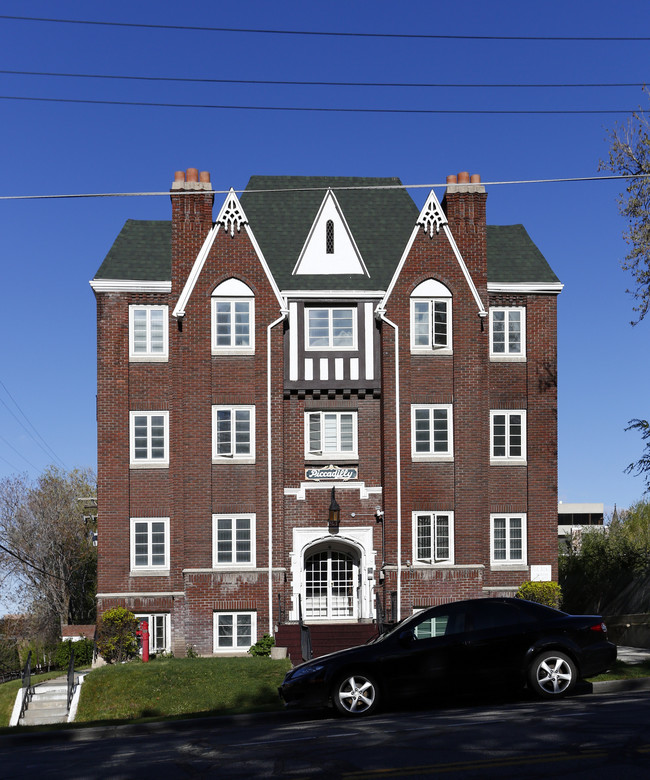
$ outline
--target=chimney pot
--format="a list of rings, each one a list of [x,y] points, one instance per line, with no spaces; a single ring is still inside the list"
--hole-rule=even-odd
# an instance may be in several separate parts
[[[481,180],[480,174],[472,174],[470,178],[470,182],[473,184],[480,184]]]
[[[174,177],[175,182],[184,182],[185,180],[185,175],[184,171],[176,171]]]
[[[186,172],[186,182],[198,182],[199,178],[198,169],[194,168],[188,168]]]
[[[210,173],[207,171],[202,171],[200,174],[200,182],[205,183],[210,183]]]
[[[457,179],[456,175],[451,174],[453,175],[447,175],[447,176],[446,180],[447,184],[455,184],[457,183]]]
[[[459,172],[458,175],[457,180],[459,184],[469,184],[470,182],[470,177],[469,172],[463,171],[465,172]]]

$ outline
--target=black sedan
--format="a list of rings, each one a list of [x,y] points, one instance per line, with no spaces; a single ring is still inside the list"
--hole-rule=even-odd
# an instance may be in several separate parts
[[[463,688],[478,691],[492,686],[502,689],[526,684],[537,696],[556,699],[571,692],[579,678],[596,675],[609,669],[616,659],[616,646],[608,641],[606,627],[601,617],[572,615],[532,602],[511,598],[488,598],[456,602],[425,609],[409,617],[370,643],[317,658],[295,667],[287,673],[278,691],[287,705],[308,706],[326,706],[331,703],[341,714],[361,717],[373,713],[383,700],[408,697],[435,702],[435,695]]]

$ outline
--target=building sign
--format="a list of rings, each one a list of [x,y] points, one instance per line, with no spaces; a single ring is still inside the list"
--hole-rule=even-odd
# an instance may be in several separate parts
[[[358,467],[340,467],[333,465],[323,467],[314,467],[305,469],[305,476],[307,480],[316,481],[327,480],[325,481],[336,480],[347,481],[353,479],[357,479],[358,475]]]

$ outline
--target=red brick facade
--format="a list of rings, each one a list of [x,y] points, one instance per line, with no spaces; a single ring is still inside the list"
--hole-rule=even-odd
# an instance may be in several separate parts
[[[216,234],[179,316],[173,316],[213,224],[212,193],[191,174],[172,191],[171,286],[95,285],[98,317],[98,608],[125,605],[137,614],[169,616],[164,644],[182,655],[190,644],[202,655],[227,651],[227,644],[217,647],[214,615],[254,615],[251,641],[298,617],[297,594],[306,610],[306,557],[318,551],[328,595],[354,591],[354,606],[335,615],[328,605],[319,620],[369,622],[376,616],[376,594],[392,620],[426,605],[467,597],[511,593],[530,576],[557,576],[557,495],[556,294],[536,291],[489,289],[483,187],[450,187],[443,204],[452,234],[478,294],[476,298],[444,229],[430,234],[414,224],[413,242],[386,296],[367,299],[378,309],[374,321],[380,389],[315,387],[287,388],[287,352],[292,325],[291,299],[304,306],[306,298],[280,291],[258,251],[254,226],[222,225]],[[330,411],[355,413],[359,448],[351,459],[333,457],[334,465],[351,465],[358,473],[348,481],[306,479],[305,413]],[[231,278],[245,283],[254,295],[254,354],[213,354],[211,298],[216,287]],[[411,295],[417,285],[433,277],[452,293],[452,354],[415,354],[411,348]],[[412,457],[412,405],[448,405],[453,415],[453,451],[448,459],[429,460]],[[213,458],[214,407],[244,406],[254,409],[254,456],[242,462]],[[159,362],[129,359],[129,306],[167,306],[168,358]],[[240,567],[215,565],[213,515],[254,517],[254,560]],[[132,463],[132,412],[168,412],[168,463],[147,467]],[[525,311],[525,360],[495,361],[490,358],[489,307],[522,307]],[[453,562],[415,560],[413,517],[417,512],[439,512],[453,515]],[[490,410],[525,410],[525,462],[494,465],[490,462]],[[166,564],[159,572],[133,565],[134,518],[167,520]],[[494,562],[491,516],[523,517],[524,549],[521,559]],[[339,533],[328,531],[327,516],[333,484],[341,511]],[[351,554],[349,566],[331,558],[331,551]]]

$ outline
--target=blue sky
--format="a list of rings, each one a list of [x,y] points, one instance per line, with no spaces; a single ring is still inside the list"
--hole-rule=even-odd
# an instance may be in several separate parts
[[[467,170],[495,182],[594,176],[607,151],[607,129],[626,116],[610,114],[546,115],[323,112],[129,106],[6,99],[10,97],[245,106],[463,110],[514,109],[632,109],[649,104],[640,87],[539,89],[301,86],[198,83],[54,77],[0,73],[2,165],[0,196],[168,191],[175,171],[192,167],[210,171],[215,189],[243,188],[251,174],[399,176],[405,184],[440,184],[449,174]],[[210,79],[493,84],[646,82],[650,76],[650,42],[520,41],[336,37],[147,29],[0,19],[0,70]],[[564,501],[603,501],[607,508],[627,506],[642,495],[643,483],[623,470],[643,450],[638,434],[624,431],[628,419],[649,416],[650,361],[646,359],[650,322],[631,327],[633,300],[626,292],[632,281],[619,267],[626,250],[616,203],[620,182],[489,185],[488,220],[491,224],[523,223],[566,287],[559,298],[559,498]],[[168,196],[88,199],[0,200],[3,245],[0,264],[4,331],[0,351],[0,477],[24,471],[34,476],[55,459],[66,467],[95,466],[95,302],[89,283],[126,219],[169,219]],[[650,5],[646,2],[598,2],[469,2],[459,3],[395,2],[166,2],[58,3],[4,0],[2,15],[187,26],[380,33],[497,36],[641,36],[650,30]],[[422,206],[427,189],[412,189],[415,202]]]

